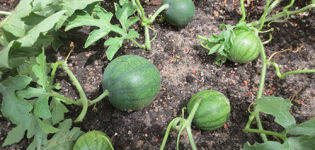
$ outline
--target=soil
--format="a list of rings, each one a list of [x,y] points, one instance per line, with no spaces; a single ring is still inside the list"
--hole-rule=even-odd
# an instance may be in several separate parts
[[[106,99],[89,108],[87,115],[81,124],[74,124],[84,131],[97,130],[103,131],[111,137],[115,149],[120,150],[138,149],[151,150],[159,149],[168,123],[174,118],[181,115],[181,109],[186,106],[190,98],[199,91],[209,89],[219,91],[228,97],[232,108],[230,118],[224,127],[214,131],[202,131],[193,127],[193,132],[198,149],[207,150],[237,150],[242,149],[244,142],[249,141],[252,145],[254,141],[261,142],[259,135],[241,131],[247,122],[249,114],[248,107],[255,99],[259,82],[261,66],[261,59],[259,58],[250,63],[244,64],[239,64],[228,62],[221,66],[214,65],[214,55],[208,55],[206,50],[199,45],[200,41],[195,35],[209,36],[220,33],[219,24],[236,24],[241,17],[239,1],[229,0],[224,1],[218,0],[195,0],[196,12],[193,21],[183,28],[177,28],[164,23],[154,23],[153,27],[158,31],[157,37],[152,44],[152,50],[148,51],[133,47],[130,43],[126,42],[115,57],[128,54],[140,55],[148,59],[157,66],[161,74],[161,89],[157,97],[150,105],[139,111],[124,112],[114,108]],[[298,69],[315,68],[315,29],[314,22],[315,18],[314,9],[298,15],[291,16],[289,20],[283,23],[273,23],[272,26],[276,29],[273,33],[273,40],[264,47],[268,56],[275,52],[290,48],[294,50],[276,55],[272,60],[279,64],[282,72]],[[109,61],[103,57],[105,48],[103,45],[104,39],[85,49],[83,47],[85,40],[92,29],[88,28],[70,31],[68,40],[74,42],[75,48],[69,59],[69,66],[81,83],[89,98],[94,98],[102,93],[101,84],[102,73]],[[293,75],[281,80],[276,75],[274,70],[271,66],[267,71],[264,95],[277,96],[290,99],[293,105],[291,111],[298,123],[315,116],[315,74],[305,74]],[[78,95],[65,73],[59,72],[56,80],[61,82],[63,95],[77,99]],[[246,8],[249,18],[248,22],[257,20],[263,11],[264,2],[250,1]],[[8,131],[15,126],[0,116],[0,144],[2,144]],[[264,115],[262,121],[264,128],[281,132],[282,128],[273,123],[274,118]],[[25,138],[19,143],[1,149],[8,150],[26,149],[30,141]],[[176,132],[171,132],[165,149],[176,149]],[[66,48],[49,57],[49,61],[63,60],[68,52]],[[11,0],[0,2],[0,10],[8,10],[13,9],[16,3]],[[185,132],[180,141],[180,149],[191,149]],[[73,119],[80,113],[81,107],[69,106],[71,113],[66,116]],[[144,10],[148,13],[153,12],[159,6],[151,5],[146,5]],[[309,3],[309,0],[297,1],[294,7],[302,7]],[[109,2],[104,3],[105,10],[112,10]],[[142,29],[137,30],[143,35]],[[262,37],[263,42],[268,37]]]

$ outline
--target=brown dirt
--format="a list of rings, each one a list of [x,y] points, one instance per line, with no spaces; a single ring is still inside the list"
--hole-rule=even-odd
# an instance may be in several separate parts
[[[83,122],[74,126],[80,126],[83,131],[96,130],[104,131],[111,137],[115,149],[120,150],[137,149],[152,150],[159,149],[168,123],[174,118],[181,115],[181,108],[186,106],[190,98],[199,91],[207,89],[216,90],[223,93],[229,98],[232,108],[231,115],[227,123],[227,127],[212,131],[203,131],[193,128],[196,144],[199,149],[228,150],[236,150],[241,149],[247,140],[251,143],[255,141],[262,142],[257,134],[246,133],[242,131],[248,119],[248,108],[250,103],[255,100],[260,75],[261,59],[243,65],[228,62],[221,67],[214,65],[214,56],[207,55],[207,51],[199,45],[200,40],[195,35],[209,36],[211,34],[219,34],[221,30],[217,27],[222,23],[235,25],[240,18],[238,1],[229,0],[225,3],[219,0],[212,1],[208,0],[195,0],[196,13],[193,21],[183,28],[175,28],[165,23],[159,24],[155,22],[154,27],[158,32],[157,38],[152,44],[152,51],[147,51],[133,47],[127,43],[116,56],[128,54],[134,54],[142,56],[148,59],[156,65],[160,71],[162,79],[160,92],[152,104],[139,111],[123,112],[116,109],[106,100],[95,105],[96,111],[90,108]],[[283,53],[274,57],[273,61],[279,64],[282,72],[298,69],[315,68],[315,46],[314,9],[305,13],[291,17],[286,23],[272,23],[276,30],[273,34],[273,41],[264,46],[268,56],[277,51],[289,48],[297,49],[302,46],[300,51]],[[278,96],[292,99],[292,112],[299,123],[315,116],[315,74],[303,74],[290,76],[282,80],[275,75],[273,68],[269,68],[267,74],[264,95]],[[102,73],[109,61],[102,57],[104,53],[103,39],[87,49],[82,49],[87,35],[78,37],[76,33],[88,33],[89,28],[69,33],[69,39],[75,43],[76,47],[69,60],[69,64],[90,98],[94,98],[101,94],[101,81]],[[64,94],[69,97],[76,98],[77,94],[64,73],[58,73],[58,79],[62,84]],[[252,21],[258,18],[263,10],[263,3],[254,1],[246,8]],[[1,145],[6,134],[13,126],[1,116],[0,121],[1,131],[0,143]],[[262,120],[265,129],[281,131],[281,128],[272,123],[273,118],[264,116]],[[30,141],[24,140],[17,144],[2,148],[6,150],[19,149],[25,149]],[[165,149],[176,149],[176,133],[172,132]],[[190,149],[188,138],[184,135],[181,141],[180,149]],[[67,117],[74,118],[78,115],[81,108],[77,107],[69,107],[72,111]],[[49,60],[63,59],[67,51],[61,51]],[[158,6],[145,6],[146,13],[156,10]],[[305,6],[306,2],[299,2],[296,6]]]

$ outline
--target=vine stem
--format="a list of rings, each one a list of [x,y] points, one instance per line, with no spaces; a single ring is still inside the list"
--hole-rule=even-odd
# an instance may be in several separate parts
[[[5,11],[0,11],[0,15],[4,15],[7,16],[13,13]]]
[[[261,43],[261,51],[260,51],[262,62],[262,68],[260,82],[257,95],[257,99],[261,98],[262,97],[262,93],[264,88],[265,79],[267,67],[267,63],[265,51],[263,46]],[[253,120],[256,119],[257,125],[259,130],[263,130],[262,124],[260,118],[259,113],[257,109],[254,109],[254,113],[253,111],[250,116],[248,121],[244,130],[247,131],[248,131],[249,128],[250,130],[250,126]],[[261,136],[264,142],[269,141],[264,133],[260,133]]]
[[[136,47],[137,46],[144,49],[147,48],[142,44],[138,43],[136,40],[132,39],[129,40],[132,41],[135,45],[136,43]]]
[[[160,150],[163,150],[166,144],[170,131],[173,125],[173,124],[177,124],[180,120],[181,119],[183,118],[178,117],[174,119],[169,123],[169,124],[166,131],[161,145]]]
[[[297,70],[286,72],[282,74],[281,74],[278,64],[274,62],[269,63],[275,68],[276,74],[280,79],[284,79],[286,76],[295,74],[308,73],[315,73],[315,69],[303,70]]]
[[[244,5],[244,0],[240,0],[241,9],[242,13],[242,17],[239,22],[243,22],[246,18],[245,6]]]
[[[297,10],[291,11],[284,11],[276,14],[269,18],[266,18],[264,22],[276,21],[276,20],[285,16],[287,16],[299,13],[307,10],[313,8],[315,8],[315,4],[311,4],[309,5],[308,5],[304,7]],[[261,21],[254,21],[256,22],[248,23],[249,26],[255,26],[261,23],[259,22]]]
[[[158,15],[163,11],[168,9],[169,8],[169,4],[165,4],[163,5],[151,16],[149,22],[150,20],[150,24],[152,24],[155,20]]]
[[[67,104],[81,105],[80,106],[82,105],[81,102],[77,101],[74,100],[66,97],[56,92],[51,92],[53,93],[47,93],[48,96],[59,98],[57,99]]]
[[[145,45],[146,49],[150,51],[151,49],[151,43],[150,38],[148,25],[146,25],[144,26],[145,34]]]
[[[103,99],[107,96],[108,96],[109,93],[108,90],[105,90],[102,94],[95,99],[87,102],[90,102],[88,103],[89,105],[89,106],[94,104],[102,100]]]
[[[286,138],[283,134],[271,131],[258,129],[253,129],[247,128],[249,129],[244,129],[244,132],[248,132],[257,133],[270,135],[278,137],[282,139],[283,140],[287,139]]]
[[[264,12],[259,20],[260,26],[259,25],[258,30],[259,32],[262,28],[265,22],[265,19],[267,15],[269,12],[269,7],[272,0],[267,0],[266,2],[266,6]]]
[[[68,74],[69,77],[72,81],[79,93],[80,99],[79,99],[82,105],[82,110],[81,112],[75,121],[76,122],[81,122],[85,116],[87,112],[88,106],[88,100],[86,95],[81,85],[70,69],[68,68],[66,63],[65,62],[61,62],[61,65],[60,65],[64,71]]]
[[[148,50],[151,50],[151,43],[150,36],[149,32],[150,26],[155,20],[158,15],[163,11],[169,8],[169,4],[165,4],[160,7],[153,15],[148,18],[145,15],[144,9],[143,8],[139,0],[131,0],[132,4],[137,8],[137,12],[138,12],[142,21],[141,25],[144,27],[144,32],[145,40],[144,47],[135,41],[133,41],[135,44],[141,48],[144,48]]]
[[[193,107],[185,123],[185,125],[188,136],[192,150],[197,150],[197,148],[195,144],[191,130],[191,124],[196,113],[198,109],[202,99],[202,97],[199,97],[196,101],[196,102]]]

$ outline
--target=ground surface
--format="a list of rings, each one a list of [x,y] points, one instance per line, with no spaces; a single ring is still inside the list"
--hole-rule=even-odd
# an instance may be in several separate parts
[[[248,108],[250,103],[255,100],[260,75],[261,61],[257,59],[250,63],[241,65],[228,62],[221,67],[214,65],[214,56],[208,56],[207,51],[199,45],[200,40],[195,35],[209,36],[211,34],[219,34],[221,30],[217,27],[222,23],[236,24],[240,17],[239,10],[239,1],[229,0],[225,2],[218,0],[213,1],[207,0],[195,0],[196,13],[193,21],[183,28],[176,28],[164,23],[160,24],[156,23],[152,26],[158,31],[158,36],[152,44],[151,52],[131,47],[127,42],[118,55],[133,54],[142,56],[150,60],[160,71],[162,79],[161,84],[161,90],[152,104],[139,111],[123,112],[115,109],[106,99],[95,106],[95,110],[90,109],[82,124],[74,124],[84,131],[97,130],[105,131],[111,138],[115,149],[120,150],[137,149],[152,150],[159,149],[165,131],[168,124],[173,118],[181,115],[181,108],[187,105],[190,98],[199,91],[207,89],[216,90],[226,95],[230,101],[232,108],[231,115],[225,127],[214,131],[202,131],[194,128],[193,132],[198,149],[231,150],[240,150],[245,142],[261,141],[258,135],[241,132],[249,118]],[[273,34],[274,40],[265,46],[268,57],[274,52],[292,47],[296,51],[283,53],[275,56],[273,60],[279,64],[282,72],[296,69],[315,68],[315,41],[314,10],[294,16],[286,22],[281,24],[273,24],[276,30]],[[108,62],[103,56],[104,52],[103,40],[84,50],[83,45],[87,36],[88,28],[83,30],[70,32],[69,40],[73,41],[76,47],[69,60],[69,65],[83,86],[89,97],[94,98],[101,94],[102,90],[100,85],[102,73]],[[264,95],[280,96],[291,99],[293,104],[292,112],[299,123],[315,116],[315,74],[294,75],[282,80],[275,75],[274,68],[269,68],[267,75]],[[62,84],[62,93],[69,97],[76,98],[77,94],[64,73],[60,73],[57,78]],[[263,4],[253,0],[247,8],[249,19],[253,21],[258,18],[263,10]],[[7,133],[13,126],[5,118],[1,117],[0,122],[1,129],[0,141],[1,145]],[[272,117],[263,117],[263,123],[265,128],[278,131],[282,129],[272,124]],[[172,132],[166,146],[168,150],[176,148],[176,133]],[[0,3],[0,10],[14,9],[15,1],[7,0]],[[23,149],[28,145],[27,139],[17,144],[3,148],[4,150]],[[184,135],[181,141],[180,149],[190,149],[188,138]],[[75,118],[79,113],[80,107],[69,107],[73,112],[67,115],[71,118]],[[67,51],[62,51],[51,57],[51,61],[58,59],[63,59]],[[146,12],[151,12],[159,6],[145,6]],[[305,6],[307,2],[300,2],[295,7]],[[103,5],[109,10],[109,3]],[[85,36],[77,36],[78,32]]]

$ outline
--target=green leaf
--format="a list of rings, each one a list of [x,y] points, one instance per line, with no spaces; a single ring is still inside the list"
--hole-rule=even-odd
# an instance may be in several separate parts
[[[4,49],[0,51],[0,70],[3,69],[11,68],[10,64],[9,63],[9,54],[12,49],[15,49],[20,47],[20,44],[18,42],[14,41],[13,41],[9,43]]]
[[[97,5],[93,10],[93,14],[94,12],[96,16],[92,16],[86,12],[82,11],[76,13],[76,15],[71,18],[70,19],[68,24],[65,29],[65,31],[69,31],[71,29],[82,26],[96,26],[100,28],[101,29],[111,29],[113,25],[110,22],[111,19],[113,15],[111,14],[113,13],[108,12],[100,6]]]
[[[27,128],[27,132],[26,137],[29,139],[33,137],[36,133],[36,130],[40,129],[38,127],[37,121],[36,123],[35,117],[33,114],[32,117],[30,125],[28,129]]]
[[[31,13],[32,9],[31,2],[33,0],[22,0],[17,6],[11,15],[1,23],[0,28],[1,28],[5,31],[10,33],[14,36],[16,37],[20,37],[24,36],[26,32],[25,27],[25,23],[20,19],[27,16]],[[14,39],[8,39],[9,43],[11,40],[15,40],[16,38]]]
[[[59,129],[58,129],[47,123],[38,118],[36,118],[36,120],[38,124],[42,131],[46,134],[52,133],[56,133]]]
[[[62,122],[58,125],[59,130],[52,138],[48,140],[47,145],[46,145],[42,148],[45,150],[72,150],[74,143],[77,139],[77,138],[83,134],[83,132],[79,130],[81,129],[77,127],[75,127],[70,130],[72,122],[71,119],[67,119]]]
[[[136,10],[133,6],[131,2],[125,3],[123,5],[121,8],[116,2],[115,5],[116,12],[115,14],[117,19],[120,21],[122,28],[117,25],[111,24],[111,20],[113,15],[112,13],[106,11],[105,9],[98,5],[96,5],[91,14],[85,11],[80,11],[76,12],[76,15],[70,18],[68,24],[65,29],[67,31],[74,28],[82,26],[94,26],[99,28],[91,32],[84,46],[87,47],[109,34],[111,32],[115,32],[121,36],[115,37],[111,37],[106,40],[104,44],[105,46],[109,46],[106,52],[106,55],[109,60],[111,60],[122,45],[123,41],[127,39],[131,39],[139,37],[139,34],[133,29],[128,32],[127,29],[137,21],[140,19],[137,17],[129,17],[134,14]]]
[[[129,0],[119,0],[119,4],[122,5],[129,2]]]
[[[35,26],[30,30],[28,32],[25,36],[19,39],[18,41],[21,42],[23,47],[30,47],[36,42],[38,37],[39,37],[40,33],[47,32],[52,29],[59,20],[64,13],[67,12],[64,10],[62,10],[48,17]]]
[[[41,118],[46,119],[48,119],[52,117],[51,113],[49,109],[48,100],[49,102],[49,97],[47,96],[39,96],[37,100],[36,101],[34,108],[34,115]]]
[[[17,143],[23,139],[26,129],[20,125],[17,126],[10,131],[9,131],[7,136],[2,146],[4,147],[5,146],[10,145],[16,143]]]
[[[99,30],[95,30],[91,32],[87,40],[86,41],[85,45],[83,46],[86,48],[88,47],[98,40],[106,36],[110,31],[110,29],[97,29]]]
[[[112,60],[115,54],[122,45],[124,39],[122,38],[114,37],[116,38],[109,38],[109,39],[105,41],[104,45],[107,46],[109,46],[106,52],[106,55],[109,60]]]
[[[123,28],[124,29],[126,30],[137,21],[140,19],[138,18],[139,19],[133,18],[132,18],[129,20],[128,18],[135,13],[137,9],[135,8],[131,2],[127,2],[129,3],[124,3],[121,8],[117,3],[114,3],[116,12],[115,13],[116,18],[118,19]]]
[[[315,136],[300,136],[298,137],[291,137],[286,140],[288,141],[290,148],[290,150],[314,150],[314,146]]]
[[[131,39],[138,38],[139,37],[139,33],[133,29],[131,29],[128,33],[126,37],[124,38],[127,39]]]
[[[30,112],[32,109],[32,105],[25,100],[17,97],[15,92],[24,88],[30,83],[32,79],[26,76],[22,76],[18,75],[19,76],[11,77],[11,76],[7,78],[7,79],[0,83],[0,91],[3,96],[2,105],[1,110],[3,115],[15,124],[23,126],[24,128],[28,128],[29,125],[31,120]]]
[[[270,96],[266,97],[263,97],[257,100],[256,102],[256,106],[255,108],[262,112],[275,116],[275,122],[276,122],[285,128],[287,128],[292,125],[295,125],[296,123],[295,119],[290,113],[290,108],[292,104],[291,103],[289,99],[285,99],[281,97],[277,97]]]
[[[302,135],[315,136],[315,117],[314,117],[309,120],[300,124],[298,124],[291,126],[287,129],[286,128],[287,134],[296,135]]]
[[[81,10],[87,7],[87,5],[97,2],[103,1],[101,0],[65,0],[67,1],[63,1],[62,4],[63,10],[66,10],[66,14],[67,16],[71,16],[76,10]]]
[[[59,100],[53,99],[50,104],[50,108],[52,112],[52,124],[54,125],[58,123],[63,120],[64,120],[64,114],[70,111],[61,103],[58,101]]]
[[[280,144],[282,143],[271,141],[266,142],[261,144],[259,143],[255,143],[254,145],[250,145],[247,141],[244,145],[244,150],[289,150],[289,148],[288,143]]]
[[[36,57],[36,59],[37,65],[34,65],[32,68],[32,70],[36,76],[38,78],[37,83],[43,87],[43,88],[47,90],[49,85],[47,78],[47,71],[46,56],[44,54],[44,50],[40,55]]]

